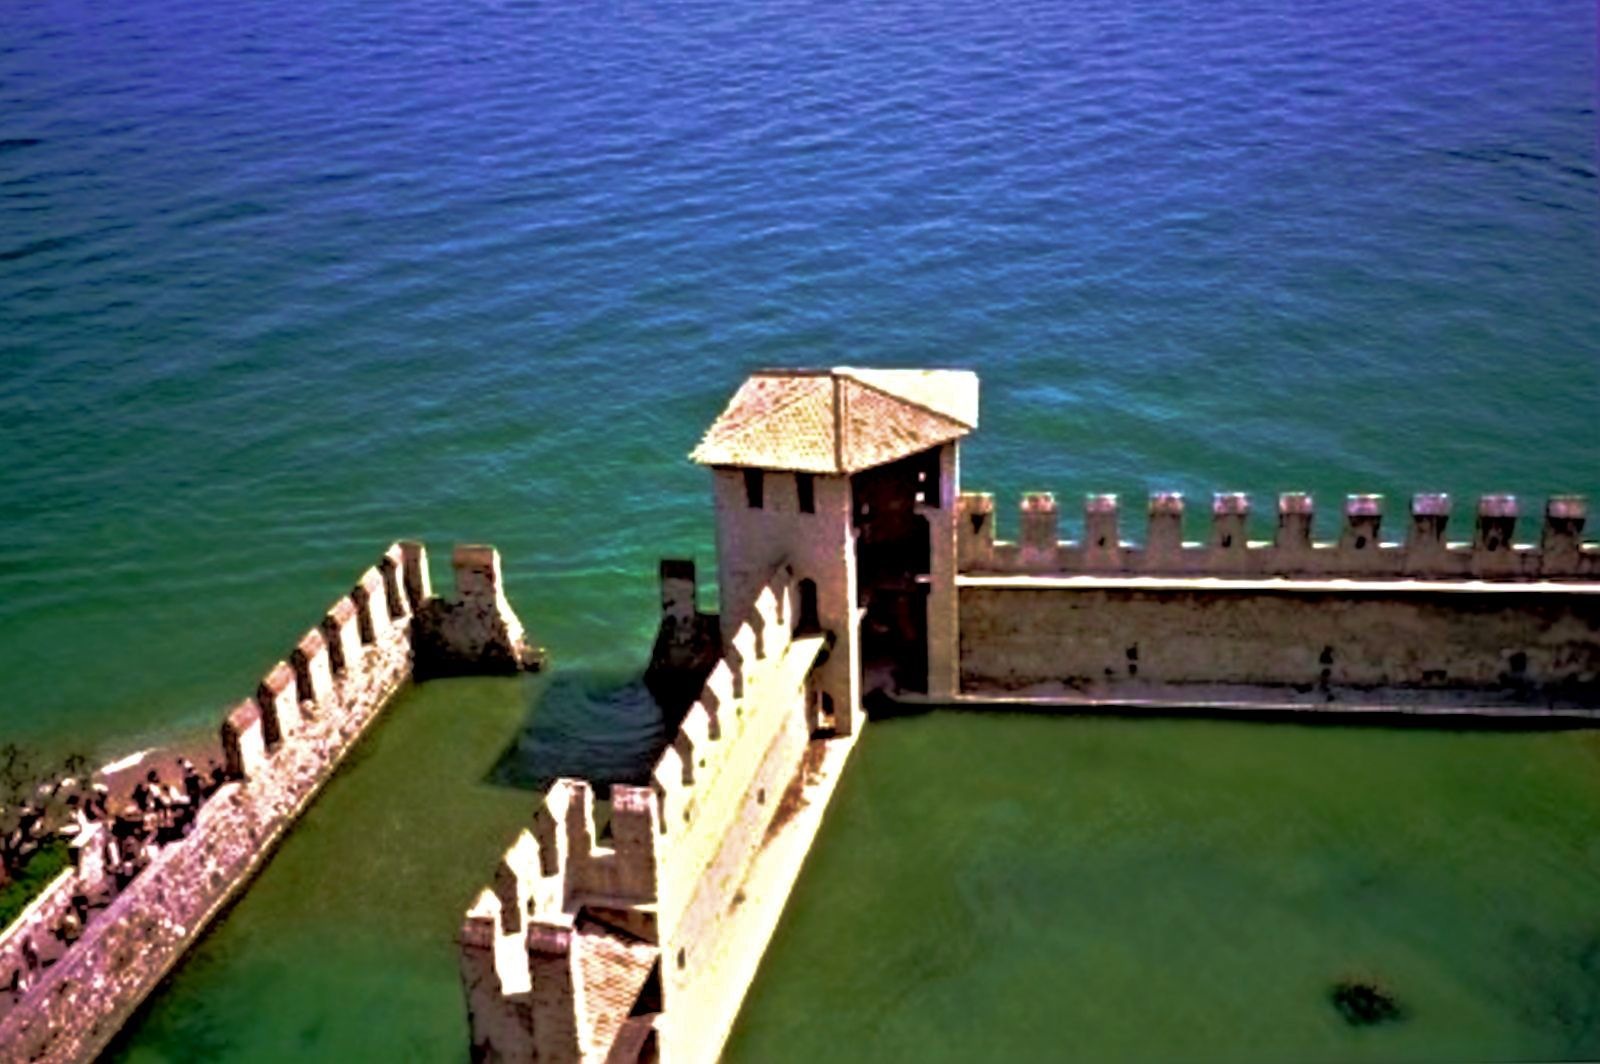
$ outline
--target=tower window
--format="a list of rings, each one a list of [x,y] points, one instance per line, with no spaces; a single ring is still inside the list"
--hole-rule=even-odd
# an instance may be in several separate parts
[[[759,469],[744,469],[744,481],[747,503],[750,508],[759,509],[763,507],[764,499],[764,478],[763,471]]]
[[[799,512],[804,513],[815,513],[814,477],[811,473],[796,473],[796,481]]]

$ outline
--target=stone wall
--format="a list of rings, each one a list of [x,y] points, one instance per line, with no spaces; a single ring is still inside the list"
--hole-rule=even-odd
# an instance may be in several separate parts
[[[800,513],[796,474],[770,470],[762,472],[762,505],[750,506],[743,469],[719,468],[713,472],[713,493],[716,515],[718,575],[724,648],[732,646],[734,634],[777,566],[787,565],[796,579],[815,583],[820,626],[839,635],[834,651],[818,667],[815,679],[818,689],[828,694],[837,714],[841,733],[853,729],[860,698],[859,641],[853,637],[858,623],[857,563],[852,525],[852,487],[849,477],[815,475],[811,513]]]
[[[181,840],[157,847],[153,857],[106,910],[92,918],[79,941],[43,975],[0,1024],[0,1041],[12,1061],[67,1061],[88,1059],[98,1053],[221,909],[238,894],[365,731],[412,674],[412,618],[432,601],[427,595],[426,556],[420,544],[394,544],[295,646],[287,658],[270,668],[253,697],[232,708],[221,726],[221,742],[232,780],[201,806],[191,832]],[[502,617],[501,635],[522,632],[500,593],[498,556],[485,547],[457,551],[457,569],[471,568],[471,579],[457,582],[472,613],[487,615],[472,599],[485,598]],[[481,625],[461,652],[470,660],[481,658],[485,642]],[[495,655],[531,661],[533,654],[511,639]]]
[[[1164,685],[1186,687],[1171,700],[1205,703],[1205,685],[1278,689],[1278,697],[1318,706],[1337,701],[1574,707],[1600,706],[1600,590],[1580,585],[1452,585],[1444,582],[1320,581],[1257,581],[1066,579],[1015,577],[964,581],[960,589],[962,685],[965,693],[1153,695]]]
[[[108,834],[102,824],[91,824],[71,842],[72,864],[57,875],[0,934],[0,976],[9,987],[13,973],[21,972],[32,978],[26,956],[30,950],[44,952],[52,947],[55,930],[74,907],[74,899],[79,896],[94,898],[102,894],[108,885],[105,851]]]
[[[1152,495],[1143,544],[1123,541],[1119,501],[1113,494],[1086,497],[1083,539],[1074,542],[1058,540],[1059,506],[1051,493],[1030,493],[1022,499],[1018,541],[1001,543],[995,540],[994,497],[988,494],[964,493],[959,499],[958,568],[962,573],[1113,574],[1224,576],[1474,578],[1504,580],[1600,579],[1600,545],[1582,542],[1587,506],[1580,496],[1558,496],[1547,500],[1538,543],[1516,544],[1521,505],[1513,495],[1489,495],[1479,500],[1471,539],[1454,543],[1446,538],[1452,505],[1448,495],[1414,495],[1402,539],[1383,541],[1384,500],[1378,495],[1353,495],[1346,498],[1338,539],[1323,542],[1313,538],[1314,502],[1303,492],[1279,496],[1274,540],[1248,540],[1251,499],[1242,493],[1221,493],[1212,498],[1210,534],[1204,542],[1183,540],[1184,498],[1175,492]]]
[[[1151,496],[1144,542],[1122,540],[1116,496],[1087,496],[1081,540],[1058,539],[1059,510],[1052,494],[1033,493],[1023,497],[1017,542],[995,541],[993,496],[963,493],[958,517],[958,649],[961,700],[1146,701],[1174,706],[1281,703],[1296,707],[1412,707],[1467,711],[1586,711],[1600,706],[1600,545],[1582,541],[1587,506],[1579,496],[1558,496],[1547,501],[1538,543],[1516,543],[1520,507],[1512,495],[1480,498],[1471,541],[1447,540],[1450,500],[1439,494],[1414,497],[1403,542],[1382,539],[1383,500],[1368,494],[1348,497],[1338,540],[1315,540],[1313,499],[1297,492],[1279,496],[1274,540],[1249,540],[1250,498],[1238,493],[1215,495],[1207,541],[1183,540],[1184,499],[1175,493]]]
[[[599,802],[584,781],[556,782],[465,919],[459,940],[475,1060],[627,1060],[710,1061],[719,1053],[805,851],[788,849],[765,887],[747,905],[745,891],[782,815],[784,794],[801,778],[814,718],[812,671],[826,639],[821,634],[793,635],[797,577],[783,565],[753,595],[745,620],[729,633],[727,649],[656,764],[647,787],[613,786],[609,803]],[[666,596],[665,606],[683,611],[677,596]],[[847,749],[853,735],[833,740]]]

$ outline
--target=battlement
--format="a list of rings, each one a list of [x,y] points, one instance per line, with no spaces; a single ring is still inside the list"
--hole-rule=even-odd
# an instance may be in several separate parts
[[[508,661],[534,660],[536,654],[527,650],[522,626],[504,596],[498,552],[490,547],[458,547],[452,559],[457,593],[449,600],[433,595],[424,545],[410,541],[391,544],[374,565],[363,571],[349,593],[332,603],[317,625],[306,631],[286,656],[269,668],[252,697],[232,707],[221,725],[221,742],[227,770],[231,777],[249,779],[286,743],[292,743],[307,721],[330,716],[337,724],[374,686],[392,690],[420,665],[424,676],[459,671],[497,671]],[[419,642],[413,638],[413,628],[428,636]]]
[[[232,897],[241,891],[363,734],[421,666],[431,671],[501,671],[507,662],[537,661],[500,587],[499,557],[493,548],[475,547],[456,551],[456,596],[446,599],[433,595],[421,543],[393,543],[255,685],[253,694],[229,708],[218,730],[229,780],[200,807],[183,838],[151,842],[141,853],[150,860],[124,885],[108,909],[90,916],[80,937],[0,1021],[0,1042],[19,1060],[62,1061],[92,1059],[116,1031],[117,1024],[153,989]],[[59,878],[33,913],[54,922],[82,888],[105,878],[106,855],[98,853],[104,830],[82,834],[73,875]],[[433,644],[417,644],[418,630],[436,634]],[[606,848],[589,846],[599,864]]]
[[[1445,537],[1453,506],[1447,494],[1417,494],[1412,500],[1403,539],[1387,541],[1381,537],[1385,503],[1381,495],[1359,494],[1346,497],[1338,538],[1327,541],[1314,540],[1315,505],[1310,494],[1294,492],[1278,496],[1276,534],[1272,540],[1249,540],[1250,496],[1231,492],[1212,496],[1210,536],[1204,541],[1183,540],[1184,497],[1178,493],[1156,493],[1149,497],[1145,541],[1140,545],[1120,538],[1120,503],[1116,495],[1088,495],[1084,507],[1084,537],[1076,542],[1059,540],[1059,507],[1052,493],[1029,493],[1021,500],[1018,542],[1000,542],[995,539],[995,502],[989,493],[962,493],[958,500],[957,557],[959,573],[1069,574],[1313,578],[1322,577],[1532,581],[1593,580],[1600,576],[1600,544],[1583,540],[1588,505],[1582,496],[1555,496],[1546,501],[1538,543],[1516,543],[1520,501],[1513,495],[1485,495],[1479,498],[1471,540],[1450,541]]]
[[[1314,499],[1303,492],[1278,496],[1272,539],[1251,540],[1252,497],[1233,491],[1212,496],[1206,536],[1186,541],[1184,496],[1159,492],[1144,506],[1142,543],[1127,540],[1116,495],[1086,497],[1080,539],[1063,541],[1057,497],[1044,491],[1022,497],[1016,542],[996,542],[994,496],[960,493],[957,443],[976,423],[976,383],[967,376],[850,371],[758,374],[745,383],[694,455],[712,469],[721,614],[698,611],[693,563],[662,563],[662,616],[646,680],[672,716],[683,711],[642,786],[612,788],[608,802],[581,780],[558,780],[467,915],[458,939],[476,1059],[699,1062],[716,1059],[865,718],[864,701],[891,714],[896,703],[1163,712],[1382,712],[1593,720],[1600,710],[1600,545],[1583,541],[1587,505],[1576,495],[1548,499],[1536,544],[1516,541],[1521,510],[1515,496],[1482,496],[1467,534],[1448,539],[1452,505],[1447,495],[1418,494],[1385,540],[1383,497],[1352,494],[1318,540]]]
[[[587,970],[596,956],[611,956],[607,970],[635,988],[637,943],[677,957],[668,986],[685,977],[702,947],[716,940],[727,877],[737,878],[760,847],[755,844],[776,811],[778,793],[799,762],[798,751],[810,735],[808,677],[826,640],[823,634],[794,635],[799,584],[789,565],[780,565],[763,584],[733,629],[725,649],[642,786],[612,785],[608,802],[586,780],[558,779],[499,864],[494,880],[467,914],[459,940],[476,1038],[504,1057],[541,1052],[602,1060],[634,1001],[614,1002],[610,1012],[585,1005],[596,992]],[[663,567],[663,624],[685,621],[694,611],[691,571],[680,565]],[[535,996],[532,1014],[516,1012],[508,1002],[530,990]]]
[[[680,862],[691,835],[719,838],[730,809],[717,785],[754,716],[746,707],[771,688],[802,684],[823,637],[794,637],[785,619],[793,616],[794,576],[785,566],[764,586],[672,738],[652,767],[648,786],[613,785],[609,802],[596,797],[591,783],[566,777],[552,784],[531,823],[508,851],[497,876],[495,892],[504,907],[538,915],[573,911],[591,896],[640,905],[658,902],[657,837],[674,835],[673,861]]]

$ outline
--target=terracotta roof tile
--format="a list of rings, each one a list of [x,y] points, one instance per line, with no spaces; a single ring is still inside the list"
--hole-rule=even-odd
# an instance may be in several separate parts
[[[603,1058],[626,1020],[659,955],[658,947],[619,933],[608,933],[601,925],[589,924],[580,928],[582,947],[579,952],[579,978],[583,981],[588,1014],[583,1018],[590,1052]]]
[[[755,467],[821,473],[849,473],[891,461],[964,435],[977,424],[977,376],[967,371],[869,370],[841,368],[828,371],[768,371],[748,377],[690,457],[701,464]]]

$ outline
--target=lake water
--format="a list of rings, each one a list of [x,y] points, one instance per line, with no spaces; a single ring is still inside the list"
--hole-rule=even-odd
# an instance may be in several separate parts
[[[746,371],[779,364],[954,365],[981,372],[984,425],[963,451],[965,484],[1000,493],[1004,533],[1021,489],[1054,489],[1068,500],[1086,491],[1312,490],[1330,516],[1342,492],[1452,491],[1460,530],[1477,491],[1600,493],[1600,203],[1595,158],[1596,11],[1582,0],[1518,4],[970,2],[388,4],[49,0],[10,8],[0,35],[0,739],[103,757],[207,731],[392,538],[487,540],[503,549],[512,600],[559,665],[553,680],[439,686],[410,696],[135,1035],[143,1053],[181,1055],[186,1032],[211,1031],[203,1045],[346,1059],[372,1026],[340,1003],[391,993],[389,1056],[451,1059],[462,1044],[448,932],[548,769],[596,767],[648,731],[627,676],[642,664],[654,622],[658,556],[712,558],[707,476],[682,458]],[[918,740],[1021,746],[1040,722],[940,716],[889,726],[864,746],[798,901],[794,927],[854,850],[880,844],[858,830],[860,793],[917,777],[907,843],[963,837],[956,789],[977,778],[1027,807],[1032,785],[1002,768],[952,767]],[[1359,743],[1376,766],[1482,756],[1500,779],[1537,755],[1564,763],[1550,786],[1582,790],[1578,734],[1492,743],[1315,730],[1318,742]],[[752,1010],[777,1028],[829,998],[827,985],[763,977]],[[1161,775],[1191,740],[1162,726],[1126,739],[1109,761]],[[1571,880],[1593,875],[1592,859],[1524,883],[1557,934]],[[1291,738],[1204,728],[1192,742],[1254,762]],[[1305,763],[1273,800],[1310,810],[1330,758]],[[1454,998],[1493,1049],[1516,1041],[1479,995]],[[1150,1050],[1125,1009],[1083,1045]],[[907,1056],[950,1035],[893,1021]],[[407,873],[363,847],[389,830],[398,835]],[[1049,985],[1017,1008],[1079,1017]],[[1152,955],[1109,913],[1129,971]],[[822,975],[847,986],[867,957],[845,952]],[[1564,1044],[1535,1023],[1520,1046],[1547,1056]],[[1421,1005],[1407,1035],[1447,1056],[1459,1043],[1429,1042]],[[1103,890],[1137,838],[1096,866]],[[1014,975],[1033,984],[1040,954],[1020,951]],[[1438,868],[1480,867],[1465,844]],[[1354,932],[1331,916],[1315,925],[1331,941]],[[1524,860],[1504,831],[1493,863]],[[1325,977],[1324,956],[1281,979]],[[734,1047],[771,1047],[744,1029]],[[1072,747],[1080,721],[1050,739]]]
[[[1600,1050],[1600,735],[1398,731],[1224,722],[977,717],[944,713],[870,729],[840,790],[729,1046],[729,1062],[810,1061],[841,1055],[861,1060],[1432,1061],[1595,1060]],[[1396,999],[1399,1019],[1366,1027],[1349,1025],[1330,1000],[1335,986],[1350,979],[1376,982]]]

